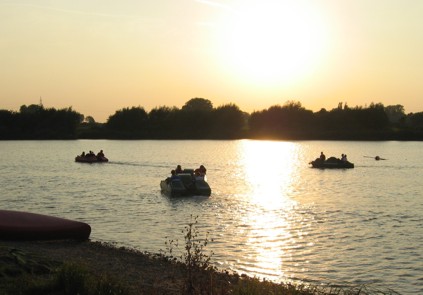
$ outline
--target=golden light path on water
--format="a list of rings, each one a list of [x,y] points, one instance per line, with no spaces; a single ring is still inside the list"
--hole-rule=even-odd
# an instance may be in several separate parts
[[[296,202],[289,197],[289,193],[295,180],[294,167],[298,152],[295,144],[288,142],[278,142],[280,143],[262,141],[250,142],[240,145],[240,166],[244,169],[245,181],[249,186],[249,192],[245,197],[250,199],[244,200],[250,204],[248,212],[242,218],[242,222],[245,226],[245,246],[249,248],[252,254],[247,258],[251,262],[250,271],[269,272],[262,275],[273,277],[286,277],[290,275],[283,272],[283,259],[289,259],[290,253],[286,253],[286,249],[290,249],[294,243],[289,216],[292,210],[296,206]]]

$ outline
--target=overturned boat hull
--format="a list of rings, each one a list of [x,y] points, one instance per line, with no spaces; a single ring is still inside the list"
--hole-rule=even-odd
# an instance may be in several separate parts
[[[65,239],[82,240],[86,240],[89,238],[91,231],[91,227],[87,223],[51,216],[27,212],[4,210],[0,210],[0,240],[61,240]]]

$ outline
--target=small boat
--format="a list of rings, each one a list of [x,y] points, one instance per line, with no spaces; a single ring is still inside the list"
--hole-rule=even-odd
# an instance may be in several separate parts
[[[180,196],[211,196],[211,189],[205,178],[206,177],[195,177],[193,169],[184,169],[182,173],[178,173],[176,178],[168,178],[160,182],[161,192],[169,196],[175,197]]]
[[[27,212],[4,210],[0,210],[0,240],[61,240],[65,239],[80,240],[87,240],[89,237],[91,232],[91,228],[89,224],[82,222],[51,216]]]
[[[77,156],[76,155],[75,162],[88,163],[95,163],[108,162],[108,160],[107,158],[103,156],[90,155],[80,156],[81,155]]]
[[[354,168],[354,164],[348,161],[343,161],[340,159],[333,157],[328,158],[328,159],[323,161],[322,159],[318,158],[316,160],[309,162],[312,166],[312,168],[328,168],[341,169],[345,169]]]

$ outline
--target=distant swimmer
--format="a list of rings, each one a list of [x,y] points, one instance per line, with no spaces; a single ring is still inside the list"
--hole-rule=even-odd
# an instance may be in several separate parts
[[[372,158],[376,160],[377,161],[382,160],[386,160],[388,159],[382,158],[379,156],[372,157],[368,156],[363,156],[367,158]]]

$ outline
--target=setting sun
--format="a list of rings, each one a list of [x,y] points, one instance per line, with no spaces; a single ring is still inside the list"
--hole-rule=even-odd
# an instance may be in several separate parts
[[[329,110],[344,102],[351,106],[363,106],[373,102],[381,102],[386,106],[400,103],[409,112],[421,112],[423,89],[420,81],[423,74],[423,46],[421,13],[423,1],[411,1],[385,0],[382,6],[373,1],[257,0],[204,0],[176,1],[168,0],[146,1],[128,0],[118,4],[113,1],[69,1],[26,0],[22,1],[0,1],[0,61],[2,65],[0,98],[2,109],[17,111],[23,105],[38,103],[42,99],[44,106],[59,108],[72,107],[85,116],[92,116],[96,122],[105,122],[116,111],[125,107],[140,106],[149,111],[159,106],[182,107],[190,98],[201,97],[211,100],[215,107],[233,102],[242,110],[249,113],[292,100],[300,101],[307,109],[318,111],[322,108]]]
[[[302,6],[296,2],[268,1],[264,2],[260,1],[243,2],[238,7],[234,7],[230,18],[225,21],[221,53],[226,64],[235,75],[242,79],[246,79],[250,83],[266,84],[287,83],[303,78],[320,61],[326,41],[323,26],[316,11],[312,11],[310,6]]]

